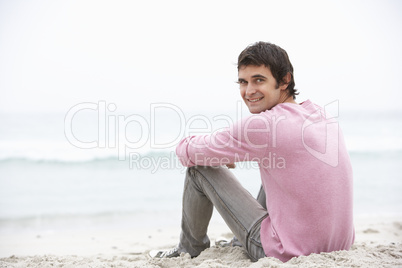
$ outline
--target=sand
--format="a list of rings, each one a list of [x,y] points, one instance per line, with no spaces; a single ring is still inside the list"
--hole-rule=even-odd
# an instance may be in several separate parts
[[[356,232],[356,241],[350,250],[301,256],[284,263],[274,258],[264,258],[254,263],[250,261],[242,249],[238,247],[226,248],[211,247],[196,258],[191,259],[189,255],[183,254],[180,258],[164,259],[152,259],[147,256],[150,249],[169,248],[177,243],[179,235],[179,229],[172,227],[155,229],[150,227],[136,228],[132,230],[128,228],[73,228],[37,230],[19,228],[18,233],[4,227],[0,233],[0,267],[402,267],[402,217],[387,218],[381,217],[361,217],[355,220]],[[232,237],[228,228],[221,222],[215,223],[210,226],[209,235],[212,241],[221,237]]]

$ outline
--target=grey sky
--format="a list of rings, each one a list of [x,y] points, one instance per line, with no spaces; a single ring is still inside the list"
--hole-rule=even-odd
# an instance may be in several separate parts
[[[401,109],[399,104],[402,89],[398,78],[401,69],[402,55],[401,19],[402,5],[400,1],[182,1],[8,1],[2,0],[0,7],[0,112],[27,111],[62,112],[81,102],[96,102],[103,100],[125,110],[145,109],[154,102],[168,102],[184,109],[211,110],[235,109],[240,96],[238,92],[236,62],[238,54],[249,44],[259,40],[272,42],[287,50],[295,69],[296,88],[300,91],[299,101],[310,99],[322,105],[338,100],[342,109],[386,110]]]

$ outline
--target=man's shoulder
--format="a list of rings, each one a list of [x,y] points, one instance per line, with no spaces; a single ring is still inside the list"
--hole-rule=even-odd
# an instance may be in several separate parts
[[[292,117],[305,117],[318,111],[322,111],[326,110],[324,109],[320,106],[314,103],[308,99],[308,100],[298,103],[300,104],[288,103],[282,103],[275,106],[270,110],[264,111],[263,114],[268,117],[273,117],[273,116],[277,117],[281,116]]]

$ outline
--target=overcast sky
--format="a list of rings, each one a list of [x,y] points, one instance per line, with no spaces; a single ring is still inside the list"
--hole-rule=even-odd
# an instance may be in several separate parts
[[[355,110],[401,109],[399,104],[402,90],[400,78],[402,59],[402,1],[396,1],[208,1],[12,1],[0,0],[0,112],[31,111],[43,112],[66,111],[78,103],[104,101],[115,104],[118,109],[131,111],[147,109],[151,103],[168,102],[184,109],[207,110],[235,109],[239,96],[236,65],[237,56],[247,45],[260,40],[275,43],[287,51],[294,66],[296,87],[301,92],[298,101],[309,99],[323,105],[338,99],[341,109]]]

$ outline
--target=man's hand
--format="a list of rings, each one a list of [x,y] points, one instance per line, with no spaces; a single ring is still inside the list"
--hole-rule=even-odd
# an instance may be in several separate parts
[[[231,163],[233,164],[227,164],[226,166],[230,169],[234,169],[236,167],[235,163]]]

